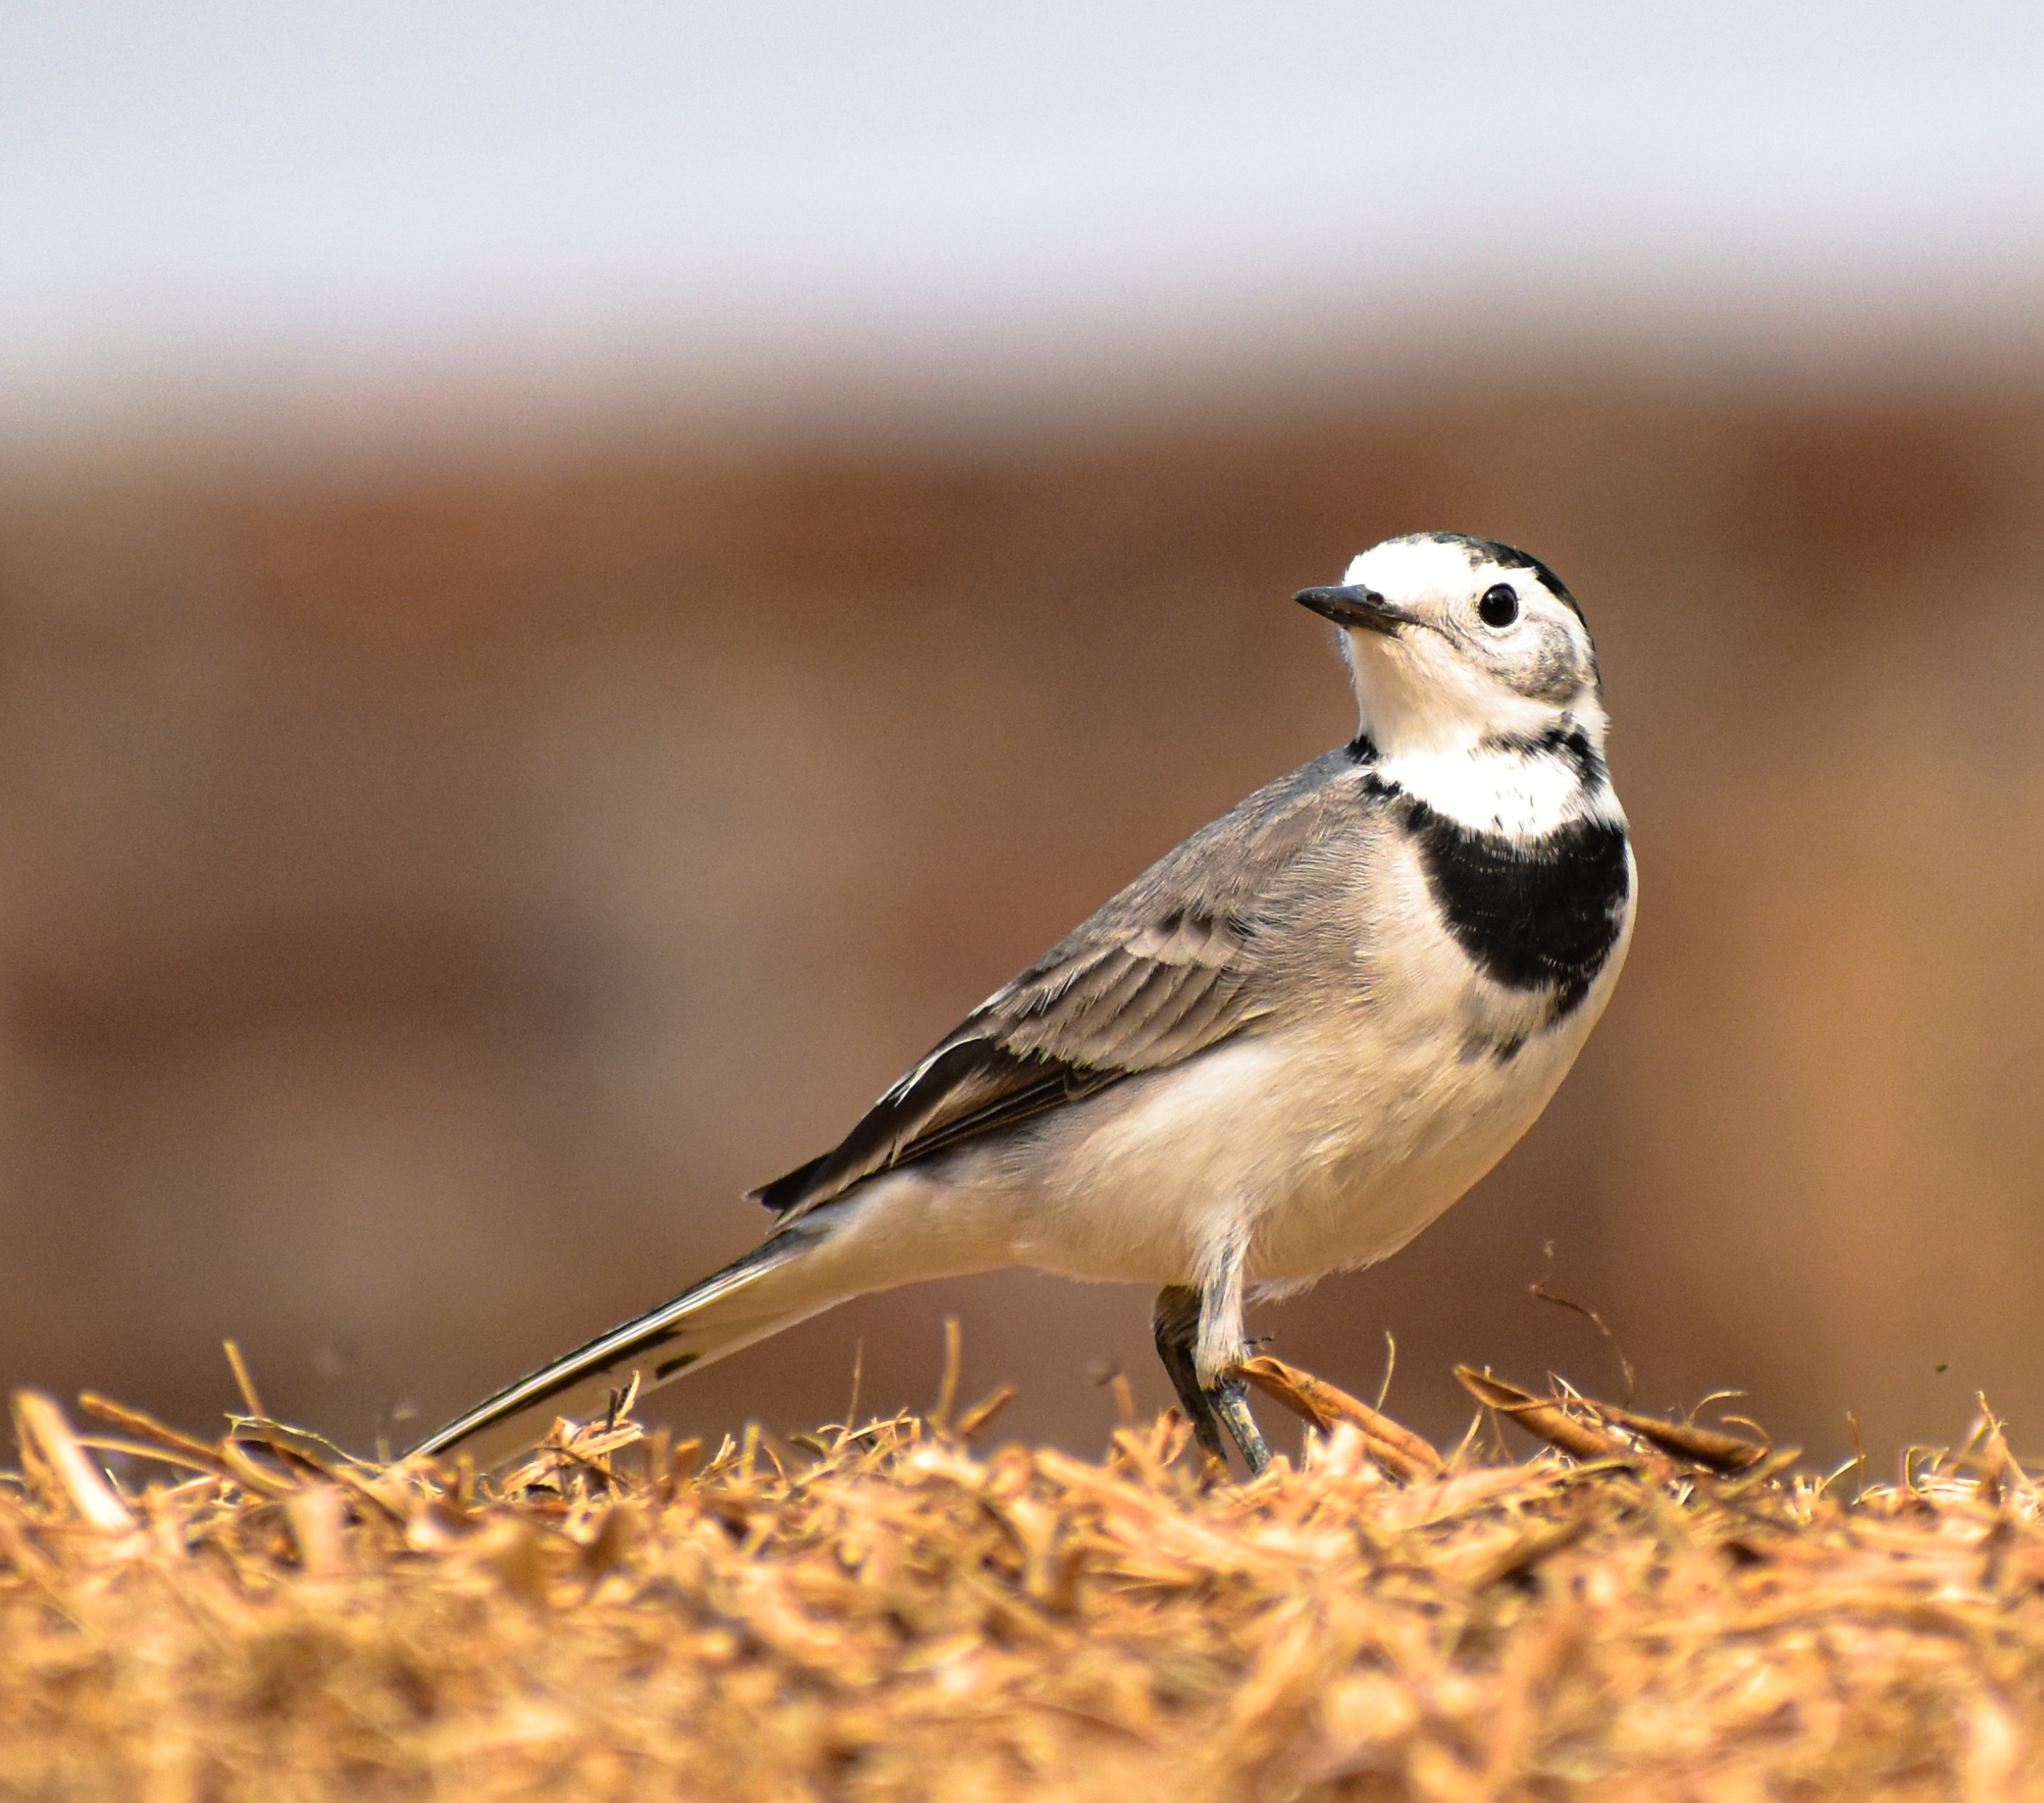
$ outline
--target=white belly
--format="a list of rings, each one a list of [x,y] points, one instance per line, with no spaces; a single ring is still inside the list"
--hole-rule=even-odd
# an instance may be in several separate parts
[[[1411,1044],[1395,1067],[1381,1060],[1366,1072],[1334,1047],[1277,1038],[1221,1047],[1187,1069],[1131,1086],[1126,1106],[1088,1132],[1075,1132],[1049,1166],[1037,1206],[1022,1211],[1014,1250],[1019,1261],[1084,1276],[1170,1282],[1192,1282],[1218,1241],[1239,1235],[1247,1241],[1246,1276],[1253,1282],[1297,1282],[1376,1260],[1400,1248],[1493,1167],[1539,1115],[1572,1062],[1589,1025],[1586,1021],[1524,1047],[1511,1062],[1460,1057],[1459,1043]]]
[[[1564,1078],[1602,1003],[1597,994],[1553,1033],[1528,1042],[1511,1061],[1460,1056],[1459,1043],[1409,1042],[1394,1064],[1382,1052],[1360,1068],[1352,1048],[1278,1037],[1236,1041],[1172,1070],[1130,1080],[1055,1116],[1037,1144],[910,1167],[865,1185],[842,1229],[812,1256],[815,1277],[848,1292],[1018,1264],[1078,1277],[1162,1284],[1197,1282],[1218,1245],[1238,1239],[1247,1244],[1245,1275],[1252,1283],[1299,1283],[1395,1253],[1481,1178],[1525,1132]]]

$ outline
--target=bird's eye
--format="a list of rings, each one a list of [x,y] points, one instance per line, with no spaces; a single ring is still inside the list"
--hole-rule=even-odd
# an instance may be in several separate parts
[[[1498,584],[1487,590],[1480,598],[1477,606],[1478,615],[1485,624],[1494,628],[1502,628],[1512,623],[1519,615],[1519,601],[1514,587],[1507,584]]]

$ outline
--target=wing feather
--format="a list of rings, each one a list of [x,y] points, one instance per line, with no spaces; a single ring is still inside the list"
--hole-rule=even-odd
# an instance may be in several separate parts
[[[986,1001],[872,1106],[835,1150],[752,1193],[789,1223],[866,1178],[1063,1105],[1127,1076],[1179,1062],[1251,1028],[1280,1009],[1280,989],[1268,979],[1313,884],[1371,828],[1379,804],[1364,773],[1346,753],[1334,753],[1266,787],[1158,861],[1050,952]]]

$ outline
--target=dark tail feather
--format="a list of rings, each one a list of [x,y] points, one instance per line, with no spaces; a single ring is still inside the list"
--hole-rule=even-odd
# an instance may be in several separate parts
[[[410,1455],[439,1455],[485,1433],[501,1457],[517,1447],[490,1432],[545,1404],[564,1405],[573,1393],[585,1393],[591,1402],[601,1402],[604,1388],[621,1389],[634,1368],[640,1373],[642,1394],[832,1306],[840,1296],[812,1294],[772,1280],[799,1260],[822,1235],[796,1229],[774,1236],[666,1304],[626,1322],[472,1407],[410,1449]]]

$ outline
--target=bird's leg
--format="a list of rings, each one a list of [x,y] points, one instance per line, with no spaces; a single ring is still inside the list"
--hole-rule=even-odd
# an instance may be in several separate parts
[[[1185,1286],[1169,1286],[1159,1292],[1153,1319],[1157,1349],[1202,1449],[1226,1462],[1221,1429],[1226,1427],[1252,1479],[1269,1463],[1269,1452],[1248,1407],[1245,1385],[1239,1378],[1222,1378],[1210,1387],[1201,1384],[1195,1353],[1204,1304],[1202,1292]]]
[[[1198,1444],[1211,1455],[1226,1462],[1220,1428],[1212,1402],[1198,1382],[1193,1349],[1197,1336],[1201,1308],[1200,1292],[1186,1286],[1168,1286],[1159,1292],[1154,1312],[1153,1326],[1158,1354],[1191,1423]]]
[[[1248,1407],[1245,1383],[1233,1372],[1246,1351],[1244,1317],[1245,1264],[1250,1241],[1246,1223],[1239,1222],[1208,1251],[1200,1296],[1198,1331],[1194,1349],[1195,1372],[1216,1415],[1235,1443],[1251,1479],[1268,1467],[1271,1456]]]

